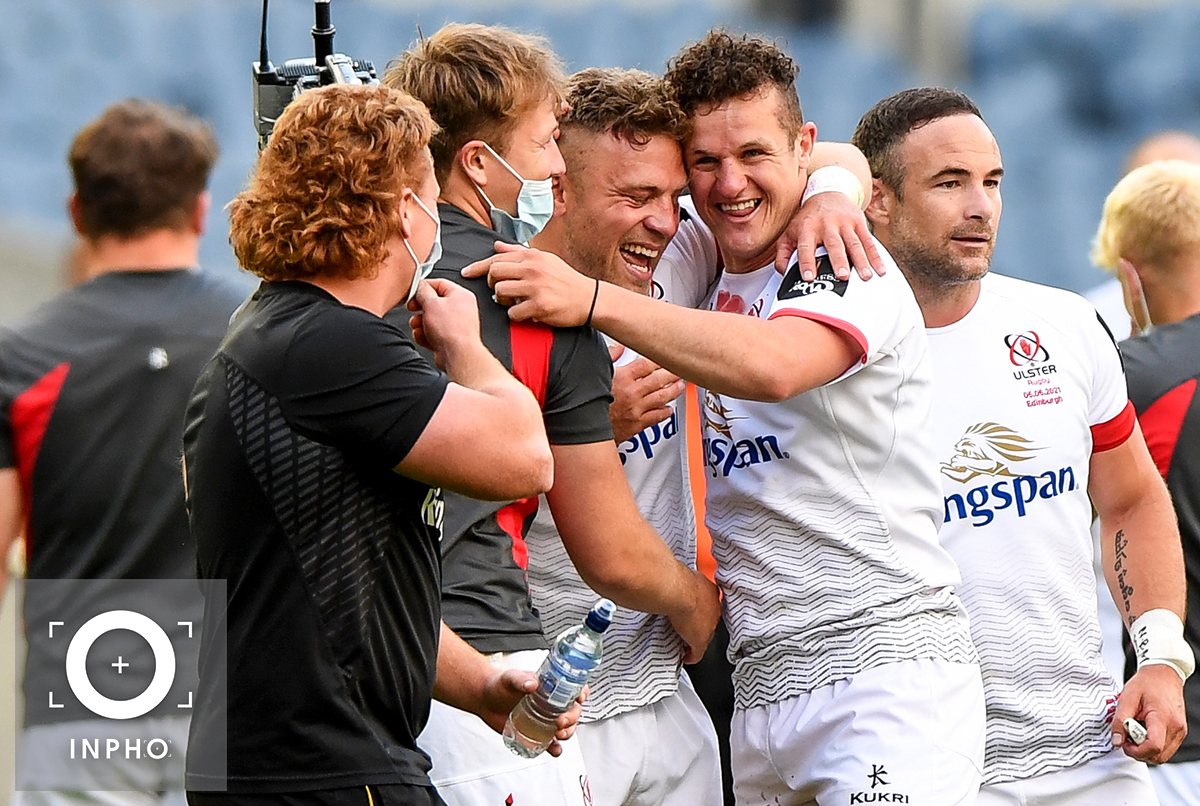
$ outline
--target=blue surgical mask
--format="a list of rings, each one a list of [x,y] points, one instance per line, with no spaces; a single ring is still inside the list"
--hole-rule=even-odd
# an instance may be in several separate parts
[[[405,246],[413,260],[416,267],[409,292],[402,304],[406,304],[415,296],[420,282],[430,275],[435,265],[440,259],[443,252],[440,237],[440,218],[428,209],[414,191],[413,197],[422,210],[434,220],[436,229],[433,243],[429,254],[425,261],[419,261],[407,239],[403,239]]]
[[[496,232],[514,241],[525,244],[543,230],[554,213],[553,177],[542,180],[527,180],[515,170],[488,145],[484,143],[489,152],[511,173],[522,183],[516,202],[517,213],[515,217],[494,205],[481,188],[476,185],[477,190],[489,206],[491,221]]]

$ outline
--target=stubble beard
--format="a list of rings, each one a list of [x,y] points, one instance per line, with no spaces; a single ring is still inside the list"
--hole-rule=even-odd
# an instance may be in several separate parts
[[[904,238],[895,241],[889,250],[896,263],[900,267],[911,285],[927,298],[934,299],[954,295],[960,288],[979,282],[990,270],[992,252],[988,252],[981,262],[969,263],[952,255],[945,249],[941,250]]]

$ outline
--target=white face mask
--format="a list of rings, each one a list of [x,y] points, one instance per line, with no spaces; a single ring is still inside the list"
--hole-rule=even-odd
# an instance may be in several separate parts
[[[403,239],[404,244],[415,264],[415,269],[409,292],[401,304],[406,304],[415,296],[420,282],[429,276],[435,265],[442,255],[442,245],[440,239],[440,218],[428,209],[414,191],[413,197],[422,210],[435,221],[435,237],[429,254],[425,261],[419,261],[407,239]]]
[[[489,206],[491,220],[496,231],[514,241],[525,244],[542,230],[551,218],[554,211],[553,177],[542,180],[527,180],[515,170],[488,145],[484,143],[489,152],[514,176],[522,182],[516,203],[517,212],[515,217],[494,205],[480,187],[476,188]]]

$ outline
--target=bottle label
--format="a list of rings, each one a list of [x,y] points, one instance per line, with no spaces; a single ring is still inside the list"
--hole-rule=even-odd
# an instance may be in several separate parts
[[[570,704],[582,691],[583,685],[560,677],[550,682],[546,692],[547,701],[550,706],[564,711],[569,708]]]

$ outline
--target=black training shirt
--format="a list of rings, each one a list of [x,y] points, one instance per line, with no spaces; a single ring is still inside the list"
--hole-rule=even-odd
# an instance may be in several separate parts
[[[228,792],[235,793],[293,792],[387,783],[428,784],[429,762],[414,741],[426,721],[434,682],[439,621],[439,491],[392,471],[407,454],[442,401],[448,380],[421,356],[407,336],[369,312],[344,305],[307,282],[264,283],[236,318],[218,353],[202,374],[188,409],[184,442],[188,480],[188,506],[201,579],[228,579],[228,602],[207,598],[198,692],[188,755],[188,789],[209,789],[219,777],[219,765],[206,761],[206,750],[224,735],[228,738]],[[228,709],[221,708],[216,670],[224,648],[211,641],[214,624],[223,618],[227,629]]]
[[[108,271],[51,299],[14,328],[0,333],[0,468],[16,468],[22,485],[28,579],[189,579],[195,576],[195,550],[188,536],[180,462],[184,411],[198,374],[215,351],[243,294],[229,285],[194,269]],[[27,725],[96,718],[72,697],[55,697],[61,707],[47,708],[48,693],[63,683],[62,660],[45,643],[47,632],[30,629],[24,681]],[[78,626],[78,615],[89,613],[96,601],[49,602],[27,595],[24,605],[28,625],[58,619]],[[193,613],[174,610],[177,601],[143,601],[146,613],[176,612],[181,621]],[[195,667],[195,657],[180,647],[179,668]]]
[[[502,364],[533,389],[542,404],[544,422],[550,445],[586,444],[613,440],[608,410],[611,403],[612,363],[600,334],[590,328],[553,328],[533,323],[511,323],[505,307],[495,302],[486,278],[464,279],[459,271],[468,264],[493,255],[496,240],[506,240],[453,205],[439,204],[444,254],[432,274],[465,286],[477,296],[483,342]],[[482,502],[447,492],[443,544],[442,617],[449,627],[481,653],[510,652],[546,647],[540,621],[530,598],[526,576],[527,552],[524,539],[536,512],[537,498],[510,503]],[[406,329],[410,313],[401,307],[388,313],[388,320]]]
[[[1200,313],[1181,321],[1157,327],[1149,334],[1120,342],[1127,379],[1129,397],[1135,408],[1150,452],[1169,488],[1178,519],[1184,554],[1188,597],[1184,637],[1200,658],[1200,395],[1195,394],[1200,375]],[[1193,674],[1185,683],[1184,691],[1189,733],[1170,762],[1194,762],[1200,760],[1200,675]],[[1137,669],[1132,648],[1126,639],[1126,677]]]

